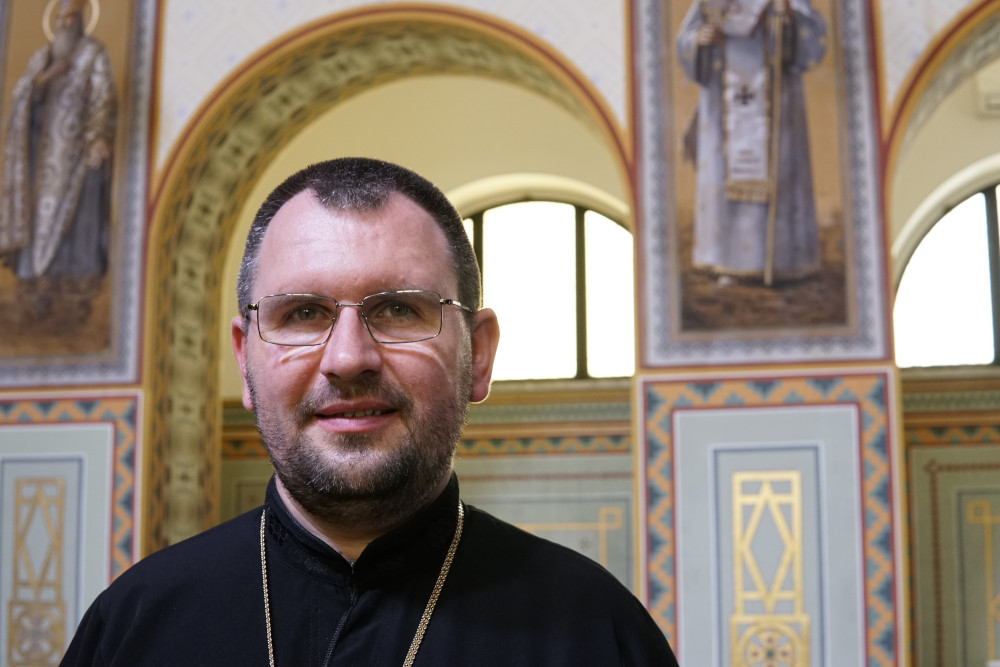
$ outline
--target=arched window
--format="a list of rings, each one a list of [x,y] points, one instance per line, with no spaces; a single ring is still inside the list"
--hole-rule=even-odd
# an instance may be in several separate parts
[[[466,223],[483,273],[483,302],[497,311],[501,324],[501,342],[494,370],[495,380],[623,377],[634,373],[634,291],[632,234],[621,224],[587,207],[556,201],[525,201],[492,207],[467,217]]]
[[[1000,332],[1000,245],[997,215],[997,184],[973,195],[951,209],[930,229],[912,254],[901,277],[893,311],[896,360],[900,367],[998,364]]]

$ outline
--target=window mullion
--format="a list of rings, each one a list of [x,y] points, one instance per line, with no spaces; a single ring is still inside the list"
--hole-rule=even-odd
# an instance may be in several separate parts
[[[586,277],[585,208],[574,205],[575,215],[576,276],[576,294],[577,306],[576,310],[577,326],[577,378],[583,378],[590,377],[587,360],[587,306]]]
[[[482,282],[484,276],[483,269],[484,262],[483,253],[483,226],[484,210],[471,216],[473,228],[472,242],[473,244],[473,250],[479,266],[480,280]]]
[[[990,279],[992,308],[994,365],[1000,364],[1000,226],[998,226],[998,213],[996,187],[991,187],[983,191],[986,207],[986,215]]]

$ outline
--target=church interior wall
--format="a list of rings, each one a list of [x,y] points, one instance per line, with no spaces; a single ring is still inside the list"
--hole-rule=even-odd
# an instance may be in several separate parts
[[[366,154],[401,162],[431,177],[462,206],[511,195],[536,176],[555,192],[589,192],[623,211],[636,234],[637,257],[650,257],[647,160],[675,166],[671,147],[642,141],[651,102],[643,87],[644,58],[661,47],[642,42],[649,17],[672,7],[654,0],[456,1],[385,6],[355,2],[273,4],[191,0],[102,0],[94,35],[109,44],[122,111],[121,133],[116,141],[116,229],[134,235],[120,242],[121,265],[134,261],[135,273],[111,267],[108,302],[131,302],[138,323],[108,335],[126,337],[124,370],[70,359],[70,371],[50,370],[51,358],[14,352],[0,330],[0,641],[5,656],[26,616],[14,616],[33,594],[18,582],[20,546],[31,560],[54,552],[66,564],[54,584],[61,590],[58,642],[37,646],[39,664],[55,664],[80,614],[98,590],[144,554],[257,504],[271,469],[249,414],[238,404],[239,384],[227,342],[235,269],[255,203],[293,168],[333,154]],[[896,3],[823,3],[831,24],[852,12],[871,30],[872,119],[883,181],[875,185],[884,207],[862,224],[876,229],[885,266],[874,348],[832,357],[796,353],[776,359],[725,354],[691,362],[641,352],[635,378],[609,381],[504,383],[471,412],[457,462],[467,500],[591,556],[614,572],[647,604],[686,664],[736,664],[711,646],[734,647],[727,623],[735,603],[734,562],[775,564],[795,552],[803,572],[799,618],[813,629],[790,634],[814,664],[843,664],[844,651],[868,665],[981,665],[1000,626],[987,612],[1000,594],[982,557],[996,541],[1000,514],[1000,378],[985,370],[899,373],[891,359],[891,289],[907,233],[919,238],[936,205],[945,207],[992,173],[997,120],[977,114],[977,80],[949,59],[1000,14],[996,1],[976,4],[923,0],[921,12],[902,12]],[[296,54],[325,59],[322,37],[351,41],[370,58],[392,58],[394,44],[441,44],[457,36],[480,48],[475,59],[448,70],[444,54],[419,62],[416,73],[362,63],[363,86],[330,86],[330,95],[286,87],[286,101],[259,83],[307,80],[278,76]],[[798,499],[776,510],[805,516],[789,547],[775,524],[741,552],[733,538],[739,475],[772,489],[799,488]],[[40,44],[42,3],[11,0],[0,5],[3,132],[15,80]],[[814,160],[835,173],[820,194],[833,209],[847,158],[842,136],[814,128]],[[65,511],[57,534],[18,524],[18,513],[47,494],[57,494]],[[649,259],[638,267],[637,303],[647,305],[642,274],[662,266]],[[819,127],[835,121],[836,114],[814,103],[809,118]],[[0,265],[0,302],[13,292],[16,278]],[[639,314],[639,348],[660,334]],[[844,94],[832,70],[815,83]],[[951,192],[937,190],[957,174],[967,175]],[[694,188],[689,171],[674,187]]]

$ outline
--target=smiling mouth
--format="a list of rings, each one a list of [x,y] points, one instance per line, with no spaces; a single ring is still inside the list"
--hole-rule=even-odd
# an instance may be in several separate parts
[[[369,410],[364,410],[348,412],[344,412],[327,415],[319,415],[323,418],[357,418],[371,416],[377,416],[390,413],[393,410],[377,410],[371,409]]]

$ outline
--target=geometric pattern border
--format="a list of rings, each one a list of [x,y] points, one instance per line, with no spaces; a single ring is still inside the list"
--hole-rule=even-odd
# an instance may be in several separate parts
[[[461,458],[470,458],[494,456],[509,456],[551,454],[627,454],[632,451],[630,434],[608,435],[553,437],[497,438],[463,439],[458,442],[457,455]],[[267,453],[258,437],[223,438],[222,455],[224,460],[267,459]]]
[[[614,420],[629,421],[631,417],[631,405],[627,393],[618,400],[613,397],[603,397],[598,401],[587,400],[586,396],[578,402],[541,402],[533,404],[521,401],[512,405],[498,405],[486,404],[470,406],[468,420],[469,425],[490,424],[515,424],[528,422],[537,423],[565,421],[580,422],[590,422],[598,420],[610,421]]]
[[[905,455],[908,463],[911,447],[935,447],[955,445],[965,446],[984,445],[995,445],[1000,444],[1000,424],[965,424],[961,425],[950,424],[935,426],[904,426]],[[995,414],[992,419],[997,419]]]
[[[907,391],[904,383],[904,391],[901,398],[903,412],[907,414],[913,413],[930,412],[987,410],[994,411],[1000,410],[1000,391],[959,391],[928,393]]]
[[[499,456],[545,454],[605,454],[609,453],[626,454],[631,453],[631,435],[601,435],[597,436],[515,438],[498,438],[463,440],[459,442],[458,453],[460,457]]]
[[[111,495],[112,507],[109,521],[110,557],[108,576],[109,583],[132,565],[138,553],[137,535],[139,462],[138,435],[140,425],[139,399],[135,396],[102,396],[90,398],[50,398],[30,400],[8,400],[0,398],[0,425],[29,424],[44,424],[101,423],[111,425],[114,434],[113,471]]]
[[[586,381],[580,383],[581,387],[572,387],[564,392],[571,395],[563,400],[554,401],[544,396],[540,399],[527,392],[519,393],[515,402],[502,402],[492,397],[504,391],[503,397],[509,396],[509,390],[502,386],[493,385],[490,401],[485,404],[469,405],[467,424],[471,426],[498,426],[568,422],[576,424],[600,421],[619,421],[627,428],[631,422],[631,403],[629,397],[627,379],[619,387],[617,379],[613,388],[607,391],[590,391]],[[222,416],[223,430],[232,432],[237,429],[256,431],[256,421],[253,413],[248,411],[238,402],[228,400],[223,403]]]
[[[676,575],[675,488],[673,475],[675,449],[672,434],[673,412],[680,410],[695,410],[705,408],[844,405],[856,406],[860,419],[859,428],[863,522],[865,633],[866,664],[870,667],[900,666],[899,643],[901,611],[895,607],[901,581],[895,565],[894,494],[894,428],[891,375],[887,372],[831,375],[818,374],[722,379],[643,379],[641,395],[645,403],[643,469],[646,497],[647,602],[651,612],[672,643],[677,641]]]

